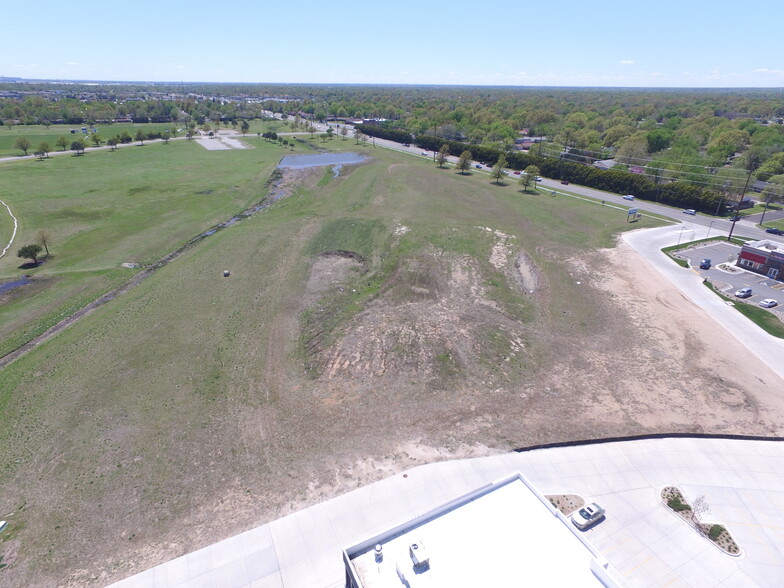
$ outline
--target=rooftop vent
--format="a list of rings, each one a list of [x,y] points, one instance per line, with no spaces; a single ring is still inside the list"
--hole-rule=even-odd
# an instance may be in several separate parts
[[[409,552],[412,560],[415,567],[421,566],[425,566],[429,564],[429,556],[427,552],[421,542],[416,543],[412,543],[409,547]]]

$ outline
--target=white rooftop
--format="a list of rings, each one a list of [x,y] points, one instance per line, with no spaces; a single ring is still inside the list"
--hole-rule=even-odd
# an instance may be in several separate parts
[[[410,587],[499,586],[514,585],[588,587],[606,586],[593,571],[607,576],[603,569],[607,562],[581,537],[580,532],[525,481],[521,475],[516,474],[449,503],[419,518],[346,550],[362,588]],[[416,565],[410,548],[413,544],[420,559],[426,558],[429,564]],[[383,557],[377,557],[375,547],[379,543]]]

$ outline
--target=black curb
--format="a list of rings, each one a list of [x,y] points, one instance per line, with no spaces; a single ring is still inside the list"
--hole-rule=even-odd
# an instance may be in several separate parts
[[[519,453],[543,449],[559,448],[601,444],[644,440],[678,438],[693,439],[718,439],[752,441],[784,441],[784,437],[774,436],[718,434],[680,433],[652,433],[648,434],[625,436],[609,437],[605,438],[570,441],[539,444],[521,448],[517,448],[512,451]]]

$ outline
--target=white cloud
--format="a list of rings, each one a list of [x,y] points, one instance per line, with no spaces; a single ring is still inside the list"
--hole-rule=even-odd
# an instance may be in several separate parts
[[[626,65],[634,64],[635,62],[634,60],[630,60],[626,59],[627,60],[621,60],[620,63]]]
[[[78,66],[79,64],[78,62],[70,61],[68,61],[67,64],[69,66]]]

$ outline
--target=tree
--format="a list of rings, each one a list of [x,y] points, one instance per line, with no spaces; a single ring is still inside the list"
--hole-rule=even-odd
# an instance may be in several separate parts
[[[23,151],[25,156],[28,155],[28,151],[31,147],[31,141],[27,137],[21,136],[16,139],[14,146]]]
[[[145,145],[144,144],[144,140],[147,138],[145,133],[140,129],[136,131],[135,140],[139,141],[141,146]]]
[[[38,257],[42,249],[41,245],[37,244],[28,244],[19,248],[17,253],[17,257],[24,259],[32,259],[34,264],[38,265]]]
[[[240,128],[242,132],[243,136],[245,136],[248,131],[250,127],[249,122],[248,124],[247,120],[243,119]]]
[[[61,148],[62,152],[66,150],[68,146],[68,139],[64,136],[60,136],[56,141],[56,146]]]
[[[44,141],[39,144],[38,148],[38,152],[40,153],[42,157],[48,157],[48,153],[52,150],[48,142]]]
[[[461,174],[465,174],[470,167],[472,155],[469,150],[464,150],[461,154],[458,161],[457,166]]]
[[[333,128],[329,126],[326,132],[327,135],[329,140],[332,140],[334,132]]]
[[[443,144],[440,149],[437,155],[437,162],[439,167],[444,167],[444,166],[448,159],[449,153],[449,147],[447,144]]]
[[[523,191],[528,191],[528,188],[532,185],[536,186],[536,178],[540,172],[538,167],[534,165],[529,165],[521,174],[519,182],[523,187]]]
[[[344,125],[341,129],[340,133],[342,137],[342,138],[345,142],[348,132],[348,128]]]
[[[165,144],[169,144],[168,143],[171,138],[171,136],[169,132],[164,132],[161,136],[161,138]]]
[[[617,152],[616,159],[620,162],[629,165],[634,165],[643,166],[647,164],[648,150],[648,141],[646,133],[640,131],[626,138]]]
[[[504,169],[507,165],[506,157],[502,154],[501,154],[491,172],[491,177],[495,180],[496,184],[500,184],[501,177],[506,174]]]
[[[710,513],[710,508],[704,495],[701,495],[695,499],[691,506],[692,514],[692,522],[695,527],[701,534],[706,534],[702,524],[702,520],[706,515]]]
[[[37,243],[44,247],[47,257],[49,256],[49,252],[48,245],[52,243],[52,238],[49,232],[44,229],[39,229],[36,234]]]
[[[77,139],[71,143],[71,150],[76,151],[77,155],[81,155],[85,150],[86,145],[83,140]]]
[[[115,151],[118,143],[118,139],[115,137],[113,137],[109,139],[108,138],[107,143],[110,147],[110,151]]]
[[[97,133],[92,133],[90,138],[93,143],[94,143],[95,147],[98,147],[103,141],[102,137]]]

